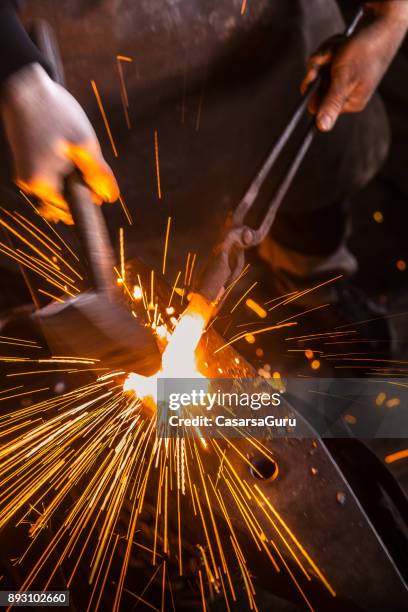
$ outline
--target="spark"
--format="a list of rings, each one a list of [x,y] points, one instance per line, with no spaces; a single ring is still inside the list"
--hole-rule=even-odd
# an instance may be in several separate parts
[[[314,286],[309,288],[302,291],[295,292],[294,294],[288,294],[288,297],[283,301],[273,306],[269,309],[271,311],[282,305],[286,305],[303,297],[329,284],[333,283],[342,278],[343,275],[338,275]]]
[[[231,293],[234,288],[242,279],[248,272],[251,264],[247,264],[237,278],[232,282],[230,284],[226,289],[224,293],[223,297],[224,301],[230,293]]]
[[[95,81],[91,79],[91,85],[98,104],[99,109],[102,116],[106,131],[110,141],[113,152],[115,157],[118,158],[118,153],[113,137],[109,123],[107,117],[100,95]]]
[[[23,388],[23,385],[19,385],[19,386],[14,387],[0,391],[0,395],[7,393],[14,390]]]
[[[65,284],[62,284],[65,280],[60,281],[55,275],[51,276],[47,268],[42,267],[33,263],[30,257],[20,251],[11,249],[4,244],[0,242],[0,251],[23,266],[32,271],[43,278],[49,283],[72,297],[75,295]],[[72,287],[77,293],[79,290]]]
[[[257,330],[252,333],[253,336],[270,331],[280,329],[284,327],[289,327],[297,324],[295,323],[287,323],[279,325],[274,325],[266,327],[260,330]],[[215,354],[236,342],[244,338],[249,334],[244,332],[215,350],[214,353]]]
[[[154,270],[151,270],[150,279],[150,296],[149,309],[154,310]]]
[[[167,222],[166,232],[165,239],[164,251],[163,255],[162,274],[165,275],[166,267],[166,263],[168,247],[169,238],[171,222],[171,218],[169,215]]]
[[[143,296],[143,292],[140,286],[139,285],[135,285],[133,289],[133,298],[136,300],[142,300]]]
[[[285,298],[285,299],[291,296],[298,295],[299,292],[297,291],[292,291],[294,292],[290,292],[271,299],[265,302],[264,301],[264,306],[266,306],[272,303],[276,302]]]
[[[381,392],[377,395],[376,400],[376,402],[375,402],[377,406],[381,406],[384,402],[386,398],[386,394],[382,392]]]
[[[31,242],[24,237],[24,236],[11,226],[7,222],[0,218],[0,224],[7,230],[19,239],[36,253],[47,262],[50,266],[56,270],[58,270],[57,265],[46,255]]]
[[[168,308],[171,308],[171,304],[173,299],[174,294],[177,288],[177,284],[181,275],[181,270],[179,270],[174,283],[172,289],[170,297],[168,304]]]
[[[204,586],[203,582],[202,573],[200,569],[198,570],[200,587],[202,606],[203,612],[206,612],[206,607],[204,590]]]
[[[45,387],[39,389],[27,391],[28,392],[23,392],[0,398],[0,401],[3,401],[13,399],[27,395],[30,395],[36,393],[47,391],[50,387]]]
[[[125,282],[125,274],[126,276],[125,267],[125,263],[124,242],[124,231],[122,227],[119,230],[120,255],[120,267],[121,273],[120,275],[123,282]]]
[[[292,340],[296,340],[301,341],[314,339],[328,337],[335,337],[342,336],[350,334],[354,334],[356,332],[353,330],[345,332],[329,332],[317,333],[286,338],[286,341]]]
[[[279,321],[279,325],[290,320],[292,320],[295,318],[300,318],[300,317],[310,313],[311,312],[325,308],[326,308],[332,304],[328,303],[326,304],[320,305],[316,307],[311,308],[302,312],[282,320],[283,321]]]
[[[120,85],[121,99],[126,122],[128,129],[132,128],[129,115],[129,101],[128,94],[125,82],[122,63],[130,63],[134,60],[130,57],[121,55],[116,55],[116,65],[118,73]]]
[[[62,237],[48,220],[44,218],[39,211],[24,192],[20,189],[19,192],[22,196],[27,204],[30,206],[37,216],[39,216],[42,220],[47,226],[61,242],[64,246],[76,260],[79,263],[79,258]]]
[[[19,338],[10,337],[6,336],[0,336],[0,342],[2,343],[19,345],[28,347],[39,348],[38,344],[36,342]]]
[[[340,326],[336,326],[335,330],[336,329],[340,329],[351,326],[357,326],[374,321],[379,320],[388,319],[392,319],[402,317],[406,317],[408,316],[408,312],[406,311],[404,312],[396,313],[387,315],[386,317],[382,316],[380,316],[360,321],[348,324],[344,324]]]
[[[265,318],[267,317],[267,313],[265,309],[260,306],[257,302],[250,298],[248,298],[245,303],[247,307],[251,310],[260,318]]]
[[[189,266],[191,255],[190,251],[189,253],[188,251],[187,257],[185,269],[184,278],[184,286],[188,285],[187,284],[187,280],[188,276]]]
[[[119,194],[119,201],[120,203],[129,225],[133,225],[133,220],[129,210],[126,204],[122,195],[123,194]]]
[[[323,584],[333,597],[336,597],[336,592],[317,565],[311,558],[291,529],[288,526],[269,500],[261,490],[257,484],[254,484],[254,488],[258,493],[267,506],[286,532],[313,569],[319,577]]]
[[[400,460],[408,458],[408,449],[406,449],[387,455],[385,458],[385,463],[390,464]]]
[[[49,297],[54,301],[61,302],[59,303],[64,303],[64,300],[46,291],[39,288],[38,291],[40,293],[48,297]]]
[[[39,234],[44,240],[41,242],[47,247],[49,242],[56,249],[60,251],[62,250],[60,245],[59,245],[54,241],[44,232],[40,228],[24,217],[16,211],[14,211],[14,215],[16,215],[21,221],[21,226],[28,225],[34,230],[34,233],[30,232],[37,237]],[[25,194],[21,191],[20,193]],[[5,209],[2,210],[5,212]]]
[[[230,311],[230,315],[231,314],[236,310],[239,305],[258,283],[256,280],[243,294],[236,303]]]
[[[158,200],[162,199],[161,183],[160,174],[159,152],[158,134],[157,130],[154,130],[154,140],[155,158],[156,172],[157,186],[157,190]]]
[[[58,260],[68,268],[79,280],[83,280],[83,278],[74,267],[69,264],[59,251],[61,250],[56,244],[54,248],[47,243],[50,242],[53,246],[55,243],[47,238],[47,240],[41,239],[42,231],[38,232],[37,227],[23,217],[18,213],[11,213],[5,209],[1,210],[7,214],[19,225],[48,250],[50,251],[56,260]],[[49,261],[49,257],[42,252],[36,251],[47,262],[48,262],[56,268],[60,268],[56,264],[54,260]],[[27,241],[25,242],[34,250],[31,242]],[[21,239],[23,238],[17,234],[16,235]]]
[[[189,274],[187,282],[187,286],[190,286],[192,281],[192,278],[196,261],[196,253],[193,253],[193,256],[191,262]]]

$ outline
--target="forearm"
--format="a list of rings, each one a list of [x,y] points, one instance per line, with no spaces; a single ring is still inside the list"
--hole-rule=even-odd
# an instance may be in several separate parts
[[[408,0],[377,0],[373,1],[365,2],[364,5],[369,12],[371,12],[378,17],[390,18],[395,22],[399,22],[406,25],[408,20]]]
[[[403,41],[408,29],[408,0],[378,0],[364,3],[364,15],[355,33],[347,40],[337,37],[325,42],[315,54],[310,58],[306,74],[301,87],[303,92],[317,78],[319,66],[330,65],[330,78],[329,85],[324,94],[314,95],[308,108],[317,115],[316,122],[319,129],[326,132],[332,129],[340,114],[358,112],[364,109],[382,79]]]
[[[408,0],[380,0],[363,3],[368,16],[373,16],[375,21],[375,26],[381,30],[388,32],[389,38],[395,48],[399,48],[408,30]]]
[[[371,55],[372,61],[378,64],[381,72],[380,77],[385,73],[401,45],[406,35],[408,28],[408,0],[379,0],[365,3],[365,7],[368,23],[366,27],[366,51],[368,55]]]
[[[49,68],[43,57],[26,32],[17,14],[16,6],[14,0],[0,0],[0,89],[10,76],[28,64],[37,63],[41,65],[49,72]]]

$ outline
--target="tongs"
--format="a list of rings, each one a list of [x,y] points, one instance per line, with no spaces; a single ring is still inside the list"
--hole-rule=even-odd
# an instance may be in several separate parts
[[[275,219],[277,213],[315,137],[317,130],[314,117],[310,117],[305,133],[292,159],[281,180],[262,220],[256,228],[251,227],[245,223],[245,218],[257,199],[260,191],[283,150],[297,127],[306,114],[310,100],[318,90],[322,81],[324,71],[320,70],[318,76],[310,86],[297,107],[281,135],[271,150],[237,207],[228,215],[221,238],[215,245],[198,281],[195,291],[211,302],[215,303],[219,306],[226,291],[238,278],[244,269],[246,250],[258,246],[268,234]],[[360,7],[343,34],[344,39],[349,38],[354,32],[364,13],[364,9]]]

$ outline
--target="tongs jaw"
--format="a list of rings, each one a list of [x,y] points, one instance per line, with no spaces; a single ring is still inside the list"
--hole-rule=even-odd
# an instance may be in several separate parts
[[[228,286],[235,282],[242,272],[245,264],[245,249],[255,246],[253,243],[255,234],[253,230],[247,226],[243,225],[234,225],[234,215],[230,213],[227,219],[221,239],[215,244],[207,261],[204,269],[200,276],[197,292],[204,296],[209,301],[215,303],[219,302]]]

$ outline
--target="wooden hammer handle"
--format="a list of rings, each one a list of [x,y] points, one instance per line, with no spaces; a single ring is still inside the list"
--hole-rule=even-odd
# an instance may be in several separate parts
[[[76,232],[79,237],[89,268],[92,286],[97,292],[101,292],[113,298],[117,293],[117,286],[114,273],[115,257],[105,221],[101,208],[94,203],[89,190],[82,180],[79,173],[74,172],[66,179],[65,196],[68,203],[74,220]]]

